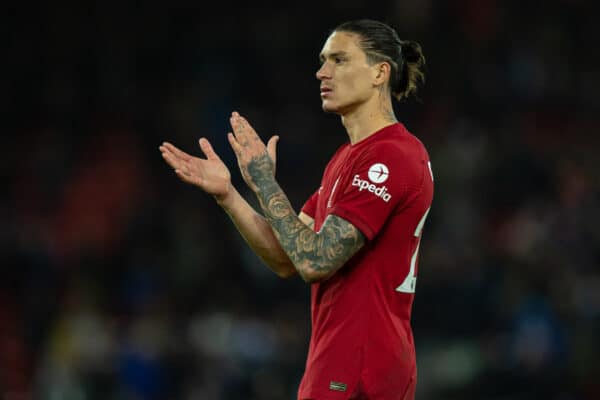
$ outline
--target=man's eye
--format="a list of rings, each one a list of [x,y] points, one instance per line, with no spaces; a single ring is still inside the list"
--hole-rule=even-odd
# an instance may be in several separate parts
[[[336,64],[341,64],[344,60],[342,58],[336,57],[334,60]]]

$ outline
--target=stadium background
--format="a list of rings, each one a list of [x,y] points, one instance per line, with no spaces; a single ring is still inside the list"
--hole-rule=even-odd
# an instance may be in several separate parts
[[[176,0],[168,2],[49,2],[44,5],[13,4],[5,9],[2,103],[4,113],[2,170],[0,304],[0,397],[4,399],[228,399],[292,400],[303,371],[309,336],[309,288],[298,278],[278,280],[244,245],[224,213],[204,193],[180,182],[159,156],[158,146],[164,139],[198,155],[197,138],[207,136],[230,167],[237,187],[245,189],[225,137],[229,112],[236,109],[246,115],[264,138],[279,133],[278,178],[297,210],[318,185],[324,164],[346,137],[337,117],[321,113],[316,73],[319,52],[329,30],[344,20],[364,17],[379,18],[396,26],[401,36],[421,42],[428,61],[427,82],[419,101],[397,106],[397,115],[429,148],[437,183],[433,207],[424,231],[413,322],[419,361],[418,399],[600,399],[600,274],[599,129],[600,93],[597,15],[592,1],[411,0],[370,2],[357,0],[281,3],[216,3]]]

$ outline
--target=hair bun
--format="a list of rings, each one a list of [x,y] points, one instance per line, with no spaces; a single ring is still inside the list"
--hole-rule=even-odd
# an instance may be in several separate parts
[[[402,55],[404,60],[409,63],[418,63],[422,60],[422,55],[421,46],[416,42],[407,40],[401,42]]]

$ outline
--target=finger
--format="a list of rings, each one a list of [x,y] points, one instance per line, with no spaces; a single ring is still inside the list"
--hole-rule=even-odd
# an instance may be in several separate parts
[[[174,156],[172,153],[167,152],[163,152],[161,153],[163,158],[172,168],[177,169],[181,167],[182,163],[182,161]]]
[[[182,171],[188,176],[193,176],[192,171],[189,164],[187,163],[180,163],[179,167],[177,169]]]
[[[233,130],[234,135],[238,142],[242,145],[247,145],[252,137],[254,132],[254,137],[256,135],[252,128],[246,120],[237,112],[233,112],[230,120]]]
[[[230,144],[235,153],[238,158],[241,156],[242,151],[242,147],[240,143],[237,140],[233,133],[229,132],[227,136]]]
[[[180,160],[176,158],[172,155],[167,153],[167,154],[163,153],[163,157],[167,162],[176,172],[179,171],[183,174],[191,179],[194,174],[192,174],[189,163]]]
[[[160,146],[164,148],[175,155],[175,156],[180,158],[186,161],[190,160],[193,157],[179,149],[170,143],[166,142],[164,142],[162,146]]]
[[[207,158],[208,159],[213,160],[217,160],[221,161],[220,157],[217,155],[209,141],[205,138],[201,138],[199,141],[199,145],[202,151]]]
[[[232,130],[236,140],[239,142],[243,142],[245,135],[244,136],[245,133],[242,128],[240,122],[240,117],[238,113],[237,112],[233,112],[230,118],[230,123],[232,127]]]
[[[239,124],[245,134],[246,136],[247,134],[248,139],[259,139],[258,135],[254,129],[247,120],[247,119],[242,116],[239,116]]]
[[[162,155],[165,156],[169,156],[172,160],[176,160],[179,162],[185,162],[189,159],[191,159],[191,157],[189,158],[185,158],[178,155],[178,154],[164,146],[161,146],[160,149]]]

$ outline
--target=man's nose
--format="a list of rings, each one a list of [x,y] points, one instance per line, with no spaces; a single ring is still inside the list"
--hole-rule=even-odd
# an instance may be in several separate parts
[[[325,63],[317,70],[316,74],[316,78],[319,80],[323,80],[329,77],[331,75],[330,74],[327,68],[327,64]]]

